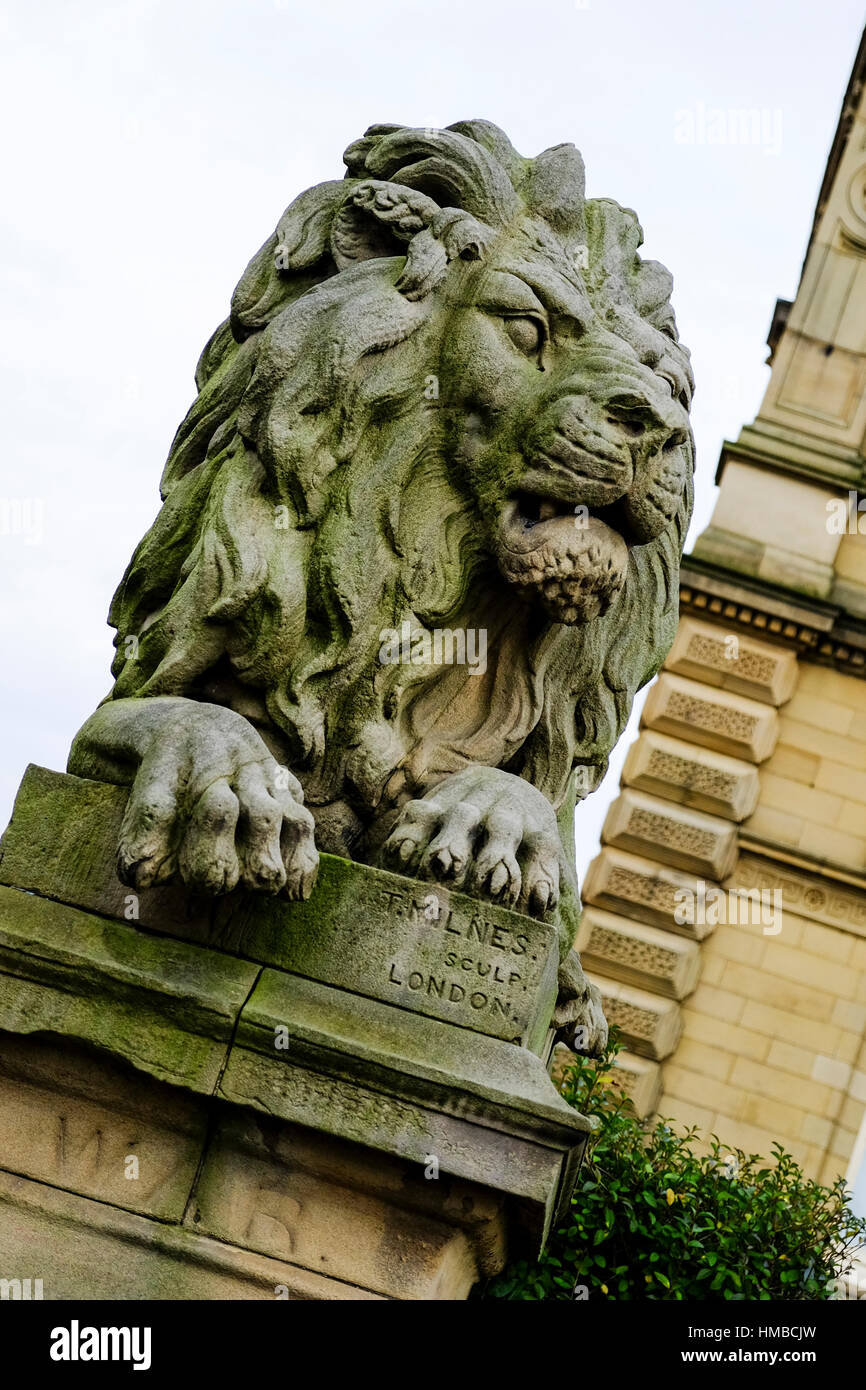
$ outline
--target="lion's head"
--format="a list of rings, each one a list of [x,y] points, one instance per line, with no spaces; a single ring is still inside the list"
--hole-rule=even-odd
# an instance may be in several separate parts
[[[346,178],[309,189],[292,203],[234,291],[231,316],[208,343],[197,369],[198,397],[175,438],[163,477],[164,508],[132,559],[110,613],[118,632],[113,697],[174,692],[230,702],[273,735],[304,781],[312,805],[347,800],[363,820],[471,761],[506,767],[528,778],[558,805],[576,763],[590,770],[581,790],[595,786],[639,687],[656,671],[674,633],[679,558],[691,507],[690,369],[675,329],[668,272],[637,254],[643,236],[635,215],[610,201],[585,199],[582,160],[570,144],[524,160],[496,126],[473,120],[438,131],[376,125],[345,152]],[[487,673],[430,662],[414,639],[442,627],[486,630]],[[384,666],[378,656],[383,627],[410,631],[412,659]]]

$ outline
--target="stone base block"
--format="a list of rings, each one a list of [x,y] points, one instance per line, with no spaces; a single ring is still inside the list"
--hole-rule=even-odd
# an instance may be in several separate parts
[[[43,1300],[203,1300],[270,1299],[335,1300],[378,1299],[382,1295],[204,1236],[0,1170],[0,1246],[3,1277],[10,1281],[40,1280]]]
[[[478,1279],[499,1272],[508,1254],[535,1254],[568,1203],[591,1125],[564,1102],[547,1076],[545,1063],[558,960],[557,929],[438,889],[419,900],[420,884],[346,861],[325,860],[323,891],[304,904],[264,902],[236,894],[223,906],[186,901],[176,889],[130,896],[109,871],[124,792],[33,768],[22,785],[0,864],[0,1278],[43,1278],[46,1298],[377,1297],[400,1299],[464,1299]]]

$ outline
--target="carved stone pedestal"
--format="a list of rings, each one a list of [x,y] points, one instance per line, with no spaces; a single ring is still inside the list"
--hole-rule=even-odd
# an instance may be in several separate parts
[[[45,1299],[348,1298],[461,1299],[513,1254],[537,1252],[570,1195],[590,1124],[559,1097],[545,1069],[559,952],[554,928],[446,890],[324,855],[313,898],[298,904],[236,893],[214,904],[166,887],[134,895],[117,881],[112,862],[126,791],[31,767],[22,782],[0,865],[0,1279],[40,1280]]]

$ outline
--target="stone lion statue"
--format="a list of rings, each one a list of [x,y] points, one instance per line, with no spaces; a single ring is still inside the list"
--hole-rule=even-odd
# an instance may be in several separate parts
[[[657,671],[676,630],[679,561],[692,502],[691,369],[676,332],[667,270],[637,255],[643,236],[635,214],[606,199],[586,199],[582,159],[571,143],[523,159],[494,124],[471,120],[440,130],[375,125],[345,152],[346,176],[301,193],[241,277],[226,320],[207,343],[196,370],[197,397],[176,435],[162,476],[162,508],[123,576],[108,618],[117,631],[113,690],[74,740],[69,771],[131,786],[117,854],[120,879],[138,890],[177,876],[193,891],[220,895],[236,887],[305,898],[314,889],[318,848],[446,884],[559,923],[569,946],[577,909],[572,806],[598,784],[638,689]],[[599,1002],[572,953],[564,957],[557,1025],[591,1051],[606,1037]]]

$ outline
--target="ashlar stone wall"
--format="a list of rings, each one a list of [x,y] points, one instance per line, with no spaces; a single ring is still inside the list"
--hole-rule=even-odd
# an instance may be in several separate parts
[[[586,968],[602,991],[609,1020],[621,1028],[628,1050],[618,1059],[625,1086],[644,1115],[653,1111],[745,1149],[767,1154],[781,1140],[810,1175],[828,1182],[849,1168],[866,1108],[866,747],[866,681],[810,662],[788,647],[738,632],[721,602],[703,617],[684,616],[664,671],[646,699],[641,734],[626,758],[621,789],[606,818],[601,851],[588,872],[578,945]]]

